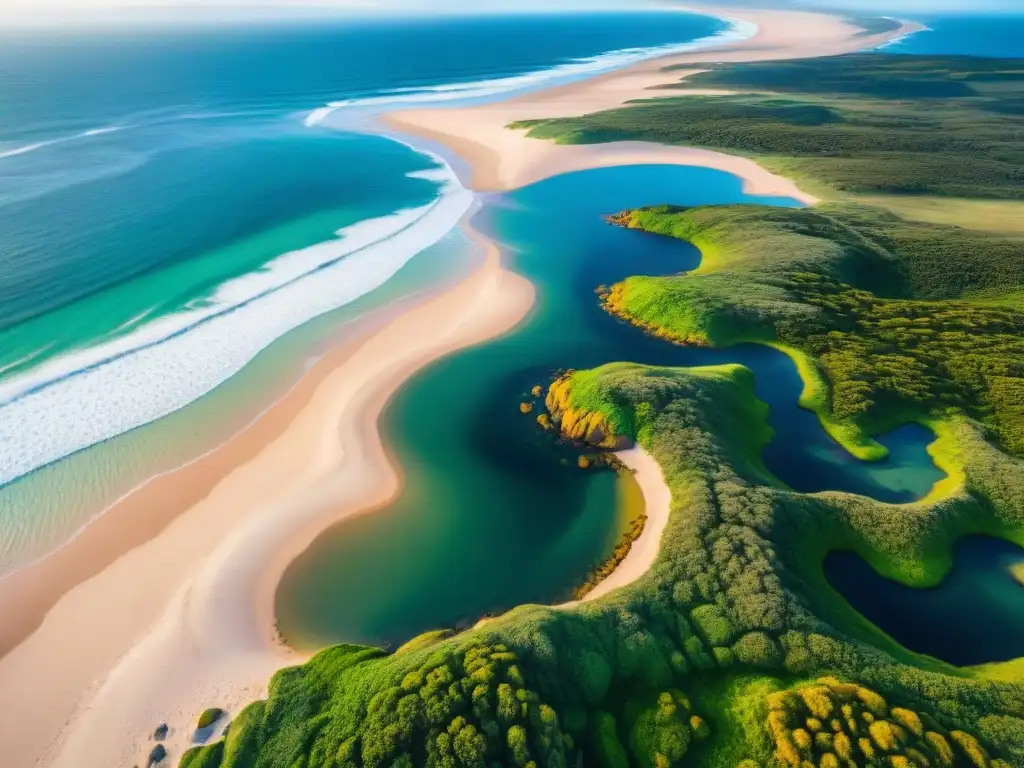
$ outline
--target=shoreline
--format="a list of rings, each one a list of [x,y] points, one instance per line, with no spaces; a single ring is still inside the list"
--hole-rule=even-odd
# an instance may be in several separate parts
[[[219,706],[231,713],[264,694],[273,672],[308,658],[280,645],[275,636],[273,602],[282,570],[321,532],[345,517],[375,510],[398,492],[400,482],[377,432],[377,418],[399,387],[416,371],[448,353],[502,333],[524,316],[533,302],[533,285],[501,266],[498,248],[487,243],[486,258],[458,283],[390,319],[381,329],[330,352],[276,407],[284,429],[275,437],[242,433],[228,444],[247,438],[255,456],[226,471],[203,498],[172,519],[155,536],[131,548],[61,597],[29,637],[0,659],[0,690],[12,693],[0,699],[0,740],[5,746],[5,768],[34,765],[101,766],[143,764],[153,743],[144,740],[160,722],[172,726],[165,745],[176,760],[189,744],[191,720],[206,706]],[[41,668],[49,668],[54,678],[45,695],[15,701],[19,692],[38,689]],[[124,514],[107,515],[108,527],[124,521]],[[272,430],[276,420],[264,417],[260,422]],[[113,604],[121,609],[115,616],[104,613]],[[181,471],[168,476],[175,483]]]
[[[633,541],[628,553],[612,572],[581,598],[554,606],[559,609],[570,609],[599,598],[617,589],[630,585],[644,576],[658,556],[662,537],[671,515],[671,493],[659,463],[640,445],[614,453],[633,474],[643,497],[647,519],[639,537]]]
[[[119,501],[123,512],[98,516],[74,541],[87,568],[69,574],[54,554],[12,576],[47,567],[62,579],[49,587],[29,573],[35,593],[0,582],[0,611],[22,618],[15,633],[0,628],[0,734],[9,768],[42,764],[80,767],[144,764],[151,746],[145,736],[164,721],[172,727],[166,745],[175,764],[190,738],[192,719],[206,706],[219,706],[231,713],[264,694],[273,672],[307,658],[277,641],[273,598],[282,572],[317,536],[344,518],[377,510],[399,493],[402,481],[377,428],[378,416],[408,377],[445,354],[498,336],[519,322],[533,304],[533,284],[501,266],[498,247],[462,224],[487,254],[485,260],[457,283],[413,304],[393,307],[383,323],[330,351],[283,397],[246,428],[186,467],[157,477]],[[500,190],[583,168],[642,163],[700,165],[735,173],[753,191],[814,199],[750,161],[715,152],[628,142],[592,147],[557,146],[505,129],[509,112],[547,117],[595,111],[594,104],[617,105],[685,72],[663,73],[661,66],[712,59],[724,61],[826,55],[818,35],[856,50],[908,32],[853,38],[854,28],[834,16],[801,12],[767,12],[701,7],[698,12],[756,22],[759,32],[745,41],[647,61],[589,79],[478,107],[408,112],[382,116],[387,125],[439,144],[462,159],[475,191]],[[638,448],[634,461],[648,511],[648,525],[622,563],[585,598],[593,599],[642,577],[657,555],[670,501],[659,466]],[[204,466],[204,481],[189,483],[189,469]],[[799,33],[799,20],[819,20]],[[50,685],[39,685],[43,669]]]
[[[646,60],[609,73],[488,104],[457,108],[423,108],[382,114],[381,121],[391,129],[438,144],[464,160],[471,173],[462,183],[478,192],[496,192],[522,187],[557,175],[587,169],[626,165],[661,164],[708,167],[730,173],[742,179],[746,193],[793,197],[808,205],[819,201],[788,179],[771,173],[749,159],[712,150],[629,141],[567,146],[525,136],[527,131],[508,129],[510,123],[527,120],[573,117],[620,107],[630,100],[670,96],[727,94],[725,90],[659,91],[700,70],[695,65],[711,62],[740,62],[835,55],[873,48],[924,28],[909,21],[891,32],[858,36],[858,29],[839,16],[820,12],[739,9],[687,4],[686,9],[720,18],[733,18],[755,24],[758,31],[751,37],[721,46]],[[691,67],[671,70],[667,67]]]

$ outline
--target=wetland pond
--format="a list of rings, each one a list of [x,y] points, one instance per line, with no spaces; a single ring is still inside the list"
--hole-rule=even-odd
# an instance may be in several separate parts
[[[825,562],[825,573],[829,582],[856,610],[906,648],[960,666],[1005,661],[1024,656],[1024,549],[1005,540],[982,536],[969,536],[958,542],[953,551],[953,568],[938,586],[924,589],[908,587],[883,577],[858,555],[847,551],[830,553]]]
[[[802,382],[788,357],[766,346],[744,345],[722,350],[676,346],[648,336],[601,310],[594,289],[634,274],[663,275],[693,269],[701,262],[698,250],[685,242],[609,226],[603,217],[626,208],[665,203],[687,206],[746,202],[796,207],[794,199],[746,195],[737,176],[701,167],[631,166],[569,173],[505,194],[487,196],[473,224],[503,245],[507,265],[535,283],[536,305],[518,327],[499,338],[449,356],[424,369],[405,384],[381,417],[385,440],[402,469],[406,486],[397,501],[381,511],[347,520],[325,533],[288,570],[277,593],[277,614],[282,635],[298,648],[315,648],[334,643],[398,644],[428,629],[469,625],[481,616],[523,604],[564,601],[592,568],[606,559],[628,524],[629,479],[560,465],[532,417],[521,414],[518,406],[534,385],[546,386],[556,369],[588,368],[616,360],[677,367],[740,362],[754,371],[757,396],[769,404],[775,438],[763,455],[767,468],[797,491],[845,490],[895,503],[921,498],[942,475],[925,452],[932,433],[912,424],[881,437],[893,456],[876,464],[857,461],[828,437],[813,414],[797,407]]]

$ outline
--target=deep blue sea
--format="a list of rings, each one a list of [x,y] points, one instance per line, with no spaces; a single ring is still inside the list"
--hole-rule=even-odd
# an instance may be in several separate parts
[[[212,433],[240,426],[228,416],[243,405],[250,419],[275,391],[264,379],[307,364],[310,338],[328,336],[331,317],[346,322],[365,310],[436,283],[464,263],[468,246],[454,227],[475,201],[441,158],[363,129],[371,111],[408,105],[479,101],[581,77],[652,56],[749,33],[716,18],[678,12],[501,16],[373,17],[228,26],[0,32],[0,431],[0,573],[65,540],[97,510],[146,477],[211,447]],[[290,357],[280,350],[285,338],[292,340]]]
[[[913,20],[925,25],[927,29],[904,38],[884,48],[888,52],[908,54],[965,55],[1005,58],[1024,58],[1024,4],[1021,13],[1015,14],[984,15],[972,14],[914,15]]]

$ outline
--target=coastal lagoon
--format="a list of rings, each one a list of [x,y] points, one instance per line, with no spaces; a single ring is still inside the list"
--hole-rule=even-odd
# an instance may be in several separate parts
[[[56,35],[3,33],[0,57],[5,113],[0,145],[0,575],[22,567],[64,543],[101,510],[155,474],[171,470],[213,448],[254,419],[297,381],[313,359],[349,336],[354,322],[397,300],[443,286],[467,269],[470,247],[454,226],[473,201],[440,159],[384,137],[345,131],[357,116],[388,106],[480,100],[580,77],[737,31],[718,18],[671,13],[522,16],[513,19],[448,17],[354,18],[338,22],[161,29],[80,29]]]
[[[393,645],[430,628],[461,626],[524,602],[563,602],[593,567],[606,560],[627,521],[619,509],[615,474],[563,466],[550,438],[519,407],[536,384],[545,388],[559,368],[588,368],[615,360],[686,367],[738,361],[755,371],[757,397],[768,403],[775,438],[764,456],[766,466],[780,481],[799,491],[844,490],[898,503],[922,497],[942,475],[925,452],[932,434],[911,424],[881,439],[893,453],[888,460],[870,464],[855,460],[824,433],[815,415],[797,406],[802,384],[790,359],[774,349],[754,344],[721,350],[676,346],[654,338],[602,311],[594,290],[633,274],[662,275],[693,269],[701,263],[698,249],[680,241],[612,227],[604,218],[625,208],[666,202],[678,205],[741,203],[796,206],[791,199],[747,195],[736,176],[702,167],[629,166],[565,174],[507,194],[489,196],[473,224],[501,244],[509,267],[527,277],[536,287],[536,305],[526,320],[504,337],[442,360],[407,382],[384,415],[384,435],[406,484],[399,500],[384,509],[340,524],[320,538],[287,572],[276,597],[279,627],[287,641],[305,649],[342,641]]]

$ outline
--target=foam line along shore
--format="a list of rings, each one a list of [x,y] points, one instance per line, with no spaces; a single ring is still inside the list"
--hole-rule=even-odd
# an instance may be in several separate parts
[[[146,734],[157,723],[168,722],[176,735],[168,747],[179,756],[196,711],[215,704],[232,712],[262,694],[272,671],[302,659],[274,642],[273,595],[280,571],[320,533],[339,519],[377,509],[400,490],[400,468],[391,466],[377,428],[378,416],[392,395],[412,373],[449,352],[494,337],[520,320],[533,302],[533,288],[525,279],[503,268],[494,245],[482,242],[487,259],[456,285],[427,299],[324,357],[287,397],[243,433],[198,463],[165,476],[160,489],[166,498],[160,512],[133,541],[117,542],[115,521],[132,517],[132,504],[145,505],[145,488],[122,501],[123,511],[109,510],[110,525],[89,539],[83,534],[75,557],[85,564],[74,584],[64,583],[47,593],[48,607],[19,603],[10,582],[0,581],[0,599],[5,617],[35,610],[35,625],[0,661],[0,738],[11,768],[37,764],[87,766],[131,765],[145,756]],[[551,173],[635,161],[599,153],[562,162],[563,151],[537,142],[528,150],[498,141],[482,152],[446,139],[467,110],[453,110],[446,125],[417,129],[408,113],[398,116],[402,130],[440,141],[470,162],[474,187],[517,186],[538,173],[538,157],[553,163]],[[750,41],[732,43],[716,56],[809,56],[872,43],[840,20],[818,14],[738,13],[759,29]],[[476,123],[485,137],[504,128],[502,109],[547,108],[564,102],[567,110],[643,96],[661,62],[530,95],[508,104],[473,107],[488,118]],[[760,175],[760,183],[791,189],[783,179]],[[711,163],[709,158],[693,157],[691,164]]]

